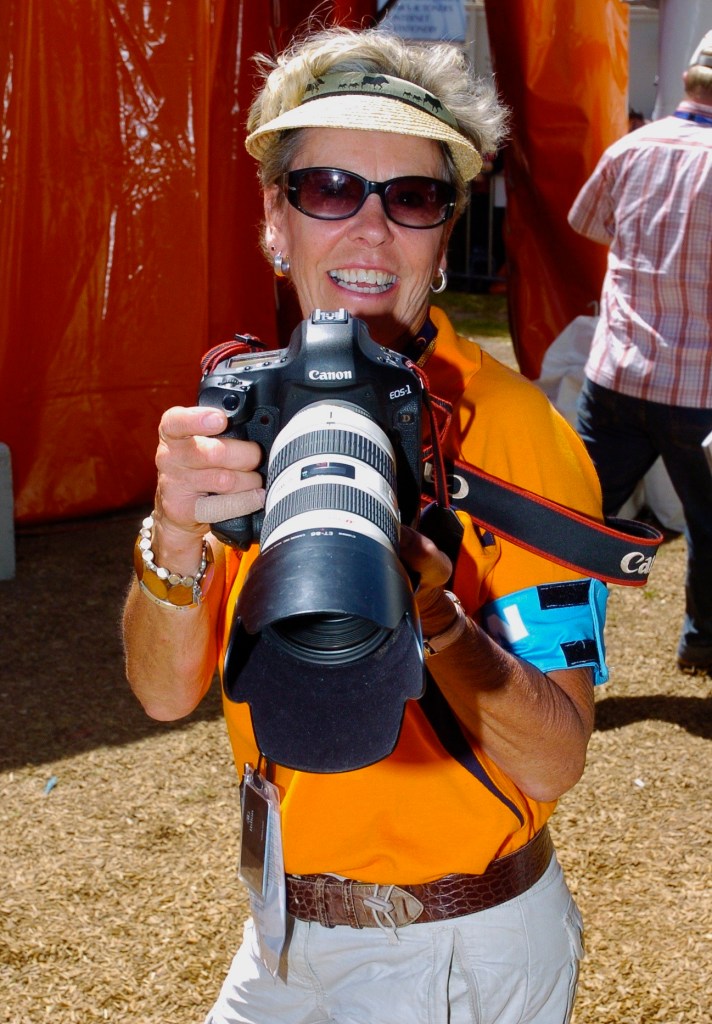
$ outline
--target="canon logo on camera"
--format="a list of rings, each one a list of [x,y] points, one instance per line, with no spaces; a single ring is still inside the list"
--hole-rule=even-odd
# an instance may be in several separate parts
[[[353,372],[350,370],[328,371],[322,371],[317,369],[313,369],[308,372],[308,379],[314,381],[336,381],[349,380],[353,379]]]

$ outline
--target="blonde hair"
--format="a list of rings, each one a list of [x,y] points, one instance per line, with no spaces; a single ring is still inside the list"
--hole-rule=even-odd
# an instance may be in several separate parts
[[[712,68],[701,65],[693,65],[686,70],[685,75],[685,92],[690,99],[704,104],[712,104]]]
[[[704,36],[696,48],[690,59],[689,64],[684,76],[685,91],[689,99],[706,104],[712,103],[712,28]]]
[[[434,95],[449,109],[457,123],[457,130],[482,154],[496,151],[503,138],[508,118],[506,110],[499,100],[492,83],[477,76],[459,47],[444,42],[431,44],[409,43],[391,32],[379,28],[357,31],[341,27],[320,30],[293,41],[276,59],[260,53],[254,58],[264,82],[251,105],[246,129],[251,133],[280,115],[299,106],[304,99],[309,85],[326,74],[337,72],[359,72],[388,75],[408,81]],[[263,186],[270,184],[289,168],[299,144],[300,129],[294,129],[271,138],[261,157],[259,172]],[[442,145],[447,173],[458,190],[458,208],[462,210],[470,191],[461,179],[446,145]]]

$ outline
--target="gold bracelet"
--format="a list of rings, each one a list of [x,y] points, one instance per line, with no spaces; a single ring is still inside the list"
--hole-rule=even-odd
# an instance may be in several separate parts
[[[438,654],[460,639],[468,625],[469,619],[458,597],[447,589],[444,593],[454,605],[456,612],[456,619],[448,629],[433,637],[424,639],[423,644],[424,656],[426,660]]]
[[[203,540],[200,566],[195,574],[185,576],[156,565],[152,548],[152,531],[155,519],[150,515],[144,519],[134,549],[134,565],[140,589],[149,598],[160,606],[175,609],[185,609],[198,606],[207,592],[213,575],[213,556],[211,547],[205,538]]]

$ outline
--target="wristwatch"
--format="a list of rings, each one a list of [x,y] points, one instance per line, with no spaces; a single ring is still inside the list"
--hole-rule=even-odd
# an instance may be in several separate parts
[[[443,591],[455,607],[457,616],[451,627],[436,636],[424,639],[423,644],[424,656],[426,660],[440,653],[458,640],[464,632],[468,623],[468,617],[458,597],[450,591]]]

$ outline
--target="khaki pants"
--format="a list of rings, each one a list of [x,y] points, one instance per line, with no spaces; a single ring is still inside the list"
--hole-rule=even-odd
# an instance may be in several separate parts
[[[554,857],[543,877],[526,893],[497,907],[450,921],[408,925],[393,935],[374,927],[362,930],[292,921],[280,975],[276,980],[259,962],[254,949],[254,928],[247,922],[243,943],[234,960],[219,998],[204,1024],[495,1024],[566,1024],[570,1018],[583,949],[581,917]]]

